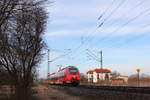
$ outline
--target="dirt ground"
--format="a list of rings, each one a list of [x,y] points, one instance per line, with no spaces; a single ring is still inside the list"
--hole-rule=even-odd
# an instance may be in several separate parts
[[[54,89],[50,87],[42,86],[44,85],[38,85],[40,86],[33,88],[38,92],[34,95],[40,99],[38,100],[82,100],[78,97],[74,96],[72,96],[64,92],[57,90],[59,89]]]

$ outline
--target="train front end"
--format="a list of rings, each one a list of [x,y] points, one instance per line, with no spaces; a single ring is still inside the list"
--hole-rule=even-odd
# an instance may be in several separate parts
[[[79,70],[75,67],[73,66],[69,66],[68,69],[68,75],[67,79],[72,85],[76,86],[80,84],[80,81],[81,79]]]

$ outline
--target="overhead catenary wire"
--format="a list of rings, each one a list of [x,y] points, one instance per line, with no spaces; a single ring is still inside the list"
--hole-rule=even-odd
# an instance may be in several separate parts
[[[136,17],[139,17],[137,16],[136,15],[135,19],[133,19],[130,20],[126,23],[122,25],[125,26],[129,23],[133,21],[131,20],[135,21],[133,20],[138,19]],[[121,2],[117,7],[118,9],[120,4],[121,7],[122,3]],[[119,30],[119,29],[114,30],[116,31],[110,32],[112,33]],[[104,37],[102,40],[104,40],[106,38]],[[78,47],[80,47],[85,43],[81,44],[82,45]],[[142,2],[140,3],[139,4],[139,5],[143,3]],[[106,20],[107,19],[103,20],[106,21]],[[76,49],[79,50],[79,48]],[[122,1],[123,2],[126,0]],[[113,13],[112,12],[112,14],[113,14]],[[109,35],[110,37],[110,34]],[[86,41],[87,41],[87,40],[86,39]],[[89,41],[89,40],[88,39],[88,41]],[[84,42],[85,42],[85,41],[84,40]]]
[[[88,55],[93,59],[97,61],[98,61],[100,60],[96,58],[88,52],[86,54]]]
[[[105,23],[105,21],[106,21],[119,9],[123,4],[126,0],[122,0],[116,8],[107,16],[99,26],[95,29],[94,30],[94,31],[87,35],[91,35],[89,34],[93,33]],[[109,7],[113,5],[112,4],[116,1],[114,0],[113,0],[111,4],[102,15],[102,16],[111,8]],[[82,43],[86,43],[85,42],[90,40],[87,39]],[[98,19],[99,19],[99,18],[98,17]]]
[[[95,54],[88,49],[85,50],[94,56],[94,57],[98,58]]]
[[[121,26],[121,27],[116,28],[114,31],[106,35],[110,37],[114,35],[113,33],[115,33],[120,30],[124,27],[130,23],[134,21],[140,17],[147,12],[150,11],[150,8],[148,8],[143,11],[139,13],[139,14],[132,18],[122,25]],[[98,41],[96,42],[106,41],[110,40],[107,38],[106,40],[106,36],[104,37]]]
[[[122,0],[113,10],[103,21],[99,24],[96,30],[97,30],[104,25],[107,20],[121,7],[125,2],[127,0]],[[91,41],[95,38],[93,37],[90,38],[85,41]],[[114,4],[114,1],[113,2]],[[93,34],[94,36],[94,33]]]
[[[105,22],[119,9],[124,3],[126,0],[122,0],[117,6],[118,7],[114,7],[116,8],[105,18],[101,24],[101,26],[99,26],[94,30],[92,34],[96,31],[97,31],[98,28],[102,27]],[[75,52],[79,50],[80,50],[80,49],[83,45],[84,44],[88,41],[92,41],[91,40],[90,38],[86,39],[78,46],[78,47],[74,49]],[[113,4],[115,0],[111,3]],[[90,34],[88,34],[90,37],[91,32]],[[75,54],[75,53],[74,52],[74,54]]]
[[[146,0],[142,0],[134,7],[137,7],[143,4]]]
[[[96,33],[94,32],[98,30],[97,29],[101,27],[103,24],[102,22],[98,27],[97,27],[91,32],[90,32],[86,35],[87,39],[84,40],[84,36],[81,36],[82,40],[82,44],[83,44],[88,41],[88,37],[89,38],[91,34]],[[117,0],[112,0],[111,4],[104,10],[106,11],[102,11],[104,12],[98,17],[98,20],[102,19],[106,13],[110,10],[112,6],[115,2]]]
[[[146,0],[143,0],[141,1],[137,4],[129,9],[128,12],[132,11],[132,12],[142,5]],[[123,14],[119,17],[122,18],[126,16],[126,15],[130,15],[126,13]],[[116,21],[113,23],[109,24],[109,26],[112,26],[115,22],[116,24]]]
[[[114,8],[116,9],[113,9],[113,11],[100,23],[98,27],[99,29],[112,15],[124,4],[126,0],[123,0],[118,4],[119,5]]]
[[[131,8],[129,11],[132,10],[132,11],[135,10],[137,7],[141,6],[145,2],[145,0],[140,1],[138,4]],[[111,34],[108,34],[104,37],[101,40],[103,41],[105,38],[107,38],[107,36],[110,36]],[[91,38],[91,42],[95,37]],[[103,24],[103,22],[100,24],[101,27],[101,24]],[[113,25],[113,23],[109,25]],[[122,6],[120,5],[120,6]],[[124,2],[123,2],[124,3]],[[121,3],[120,3],[121,4]],[[119,5],[118,5],[119,6]],[[122,15],[123,16],[123,15]],[[125,16],[125,15],[124,15]]]
[[[97,20],[101,20],[107,12],[111,9],[113,4],[114,4],[116,0],[112,0],[112,2],[110,4],[103,12],[98,18]],[[87,35],[87,39],[85,41],[84,39],[83,43],[89,40],[88,39],[89,38],[91,34],[96,33],[94,32],[98,30],[97,29],[103,26],[103,23],[102,23],[97,27],[95,27],[97,28],[93,30],[95,31],[93,31],[88,34]],[[84,37],[83,35],[82,37]]]
[[[112,0],[111,5],[110,3],[110,7],[109,5],[105,10],[106,11],[102,11],[104,12],[99,16],[97,20],[101,20],[105,14],[109,11],[111,7],[114,3],[116,0]]]
[[[145,13],[150,10],[146,9],[146,10],[144,10],[139,14],[138,15],[133,18],[131,19],[133,20],[129,20],[128,23],[125,24],[127,24],[132,23],[130,22],[134,21],[141,16],[143,15],[139,15],[141,14],[145,14]],[[148,27],[146,25],[143,26]],[[122,46],[121,44],[120,46]],[[134,20],[134,18],[135,18],[135,19]],[[140,38],[140,37],[139,36],[139,38]],[[91,48],[91,47],[90,46],[90,48]]]
[[[135,37],[130,37],[125,39],[124,41],[121,41],[121,38],[120,41],[117,41],[117,43],[114,44],[114,45],[110,45],[110,47],[114,47],[117,46],[117,48],[122,47],[122,46],[126,45],[136,40],[144,38],[143,36],[145,36],[145,35],[149,35],[148,33],[143,33],[143,34],[140,34]],[[141,29],[143,29],[147,27],[150,26],[150,24],[147,25],[147,26],[145,25],[144,26],[140,27]],[[118,45],[118,46],[117,45]]]

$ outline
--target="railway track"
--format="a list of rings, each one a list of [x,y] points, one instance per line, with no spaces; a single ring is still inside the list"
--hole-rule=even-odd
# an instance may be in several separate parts
[[[101,90],[114,91],[122,92],[135,93],[146,94],[150,94],[150,87],[135,87],[121,86],[98,86],[84,85],[80,85],[76,87],[82,88],[95,89]]]
[[[118,92],[134,93],[145,94],[150,94],[150,87],[136,87],[122,86],[100,86],[86,85],[81,85],[74,87],[76,86],[68,85],[52,85],[52,86],[67,87],[81,88],[84,89],[84,88],[87,89],[100,90]]]

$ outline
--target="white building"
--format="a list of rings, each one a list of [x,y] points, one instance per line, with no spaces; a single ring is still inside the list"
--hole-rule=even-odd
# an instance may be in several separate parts
[[[94,69],[96,70],[91,70],[87,72],[88,80],[88,82],[98,83],[100,80],[110,80],[111,76],[111,71],[107,69]]]

